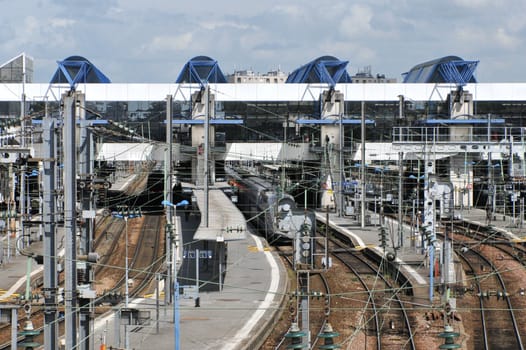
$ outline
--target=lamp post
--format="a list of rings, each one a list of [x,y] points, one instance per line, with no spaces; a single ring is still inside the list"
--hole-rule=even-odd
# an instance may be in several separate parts
[[[127,310],[129,307],[129,280],[128,243],[128,218],[137,218],[142,216],[139,210],[132,213],[128,210],[126,212],[122,211],[118,213],[115,213],[111,216],[118,218],[123,219],[125,223],[125,307]],[[129,339],[127,325],[125,325],[125,349],[129,349]],[[131,325],[131,318],[132,316],[128,309],[128,321]]]
[[[129,272],[128,259],[128,226],[127,221],[128,223],[128,218],[129,217],[125,216],[123,217],[125,224],[125,307],[128,308],[129,306],[129,277],[128,270]]]
[[[180,321],[179,316],[179,287],[177,277],[177,269],[176,265],[178,253],[175,253],[173,261],[173,272],[168,270],[168,274],[173,273],[174,292],[174,298],[173,302],[174,308],[174,330],[175,346],[175,350],[180,350],[180,329],[179,325]],[[166,207],[170,207],[174,208],[174,216],[176,217],[175,209],[179,206],[186,206],[190,204],[187,200],[183,200],[176,204],[174,204],[167,200],[162,200],[161,204]],[[170,235],[172,241],[173,241],[172,235]],[[171,245],[174,243],[172,242],[169,244]]]

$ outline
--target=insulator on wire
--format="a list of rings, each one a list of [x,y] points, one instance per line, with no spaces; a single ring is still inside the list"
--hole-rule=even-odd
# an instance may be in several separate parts
[[[308,346],[307,344],[303,344],[303,339],[307,334],[299,329],[298,324],[294,322],[295,323],[292,323],[290,328],[288,332],[284,335],[284,337],[291,340],[290,344],[285,348],[289,349],[298,349],[307,348]]]
[[[461,347],[461,345],[454,342],[454,338],[459,337],[461,333],[455,332],[453,331],[453,327],[449,325],[446,325],[443,332],[438,335],[440,338],[444,338],[445,343],[441,345],[440,344],[439,349],[457,349]]]
[[[320,338],[324,339],[324,344],[319,346],[318,348],[321,349],[337,349],[341,348],[341,345],[334,342],[334,339],[339,336],[339,333],[334,331],[330,323],[328,321],[324,326],[323,331],[317,336]]]

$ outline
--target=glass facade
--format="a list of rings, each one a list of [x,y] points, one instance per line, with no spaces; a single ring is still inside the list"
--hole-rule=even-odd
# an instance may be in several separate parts
[[[20,83],[24,82],[24,61],[25,63],[25,82],[30,84],[33,80],[33,59],[23,54],[14,58],[6,63],[0,67],[0,83]]]
[[[304,101],[278,102],[267,101],[263,102],[230,102],[216,101],[216,118],[244,120],[242,125],[216,125],[215,129],[217,133],[224,133],[225,142],[282,142],[285,138],[289,142],[304,142],[319,143],[319,125],[298,125],[293,122],[297,119],[308,119],[319,118],[320,102]],[[165,141],[166,101],[118,101],[106,102],[88,101],[86,104],[87,118],[109,120],[123,124],[145,138],[150,138],[157,141]],[[449,118],[449,101],[440,102],[418,101],[406,101],[404,105],[404,117],[400,119],[398,102],[368,101],[365,105],[365,118],[375,122],[374,127],[367,126],[367,141],[388,142],[392,141],[392,126],[407,126],[418,120],[437,118]],[[505,118],[507,126],[526,127],[526,102],[521,101],[491,102],[479,101],[474,103],[475,117],[486,118],[488,114],[495,118]],[[19,101],[0,102],[0,119],[19,118],[21,105]],[[191,119],[191,104],[187,101],[175,101],[173,105],[173,119]],[[345,119],[361,119],[362,102],[348,101],[344,103]],[[174,124],[174,135],[177,141],[186,144],[190,143],[191,124]],[[26,109],[28,114],[34,119],[41,119],[45,112],[45,102],[28,102]],[[360,125],[344,125],[346,144],[359,141]],[[59,102],[49,102],[47,108],[50,115],[59,117]]]

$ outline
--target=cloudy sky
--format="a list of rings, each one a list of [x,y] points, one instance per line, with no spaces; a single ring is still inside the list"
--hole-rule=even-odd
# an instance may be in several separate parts
[[[85,56],[115,82],[146,82],[165,83],[175,81],[184,64],[194,56],[205,55],[217,60],[224,74],[245,68],[262,73],[278,68],[287,73],[320,56],[329,55],[349,61],[348,70],[352,75],[370,65],[373,73],[382,73],[400,80],[402,74],[418,63],[449,55],[455,55],[467,60],[480,60],[476,75],[479,82],[526,82],[526,20],[526,0],[449,0],[435,1],[413,0],[257,0],[201,0],[197,1],[157,0],[0,0],[0,64],[24,51],[35,59],[34,82],[48,82],[57,67],[56,61],[72,55]]]

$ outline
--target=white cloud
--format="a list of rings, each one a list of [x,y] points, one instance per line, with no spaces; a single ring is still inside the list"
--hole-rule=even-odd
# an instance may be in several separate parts
[[[24,19],[24,23],[22,28],[19,28],[22,35],[26,35],[30,37],[33,35],[38,35],[41,33],[41,29],[42,27],[41,23],[36,17],[32,16],[29,16]],[[25,38],[28,39],[30,38]]]
[[[231,21],[217,21],[211,20],[213,21],[207,21],[203,23],[200,23],[200,26],[205,29],[210,30],[218,30],[224,28],[229,28],[242,30],[246,30],[252,27],[252,26],[248,24],[238,23]]]
[[[182,51],[190,48],[193,42],[193,35],[190,31],[179,35],[168,35],[154,36],[148,44],[143,46],[143,52],[148,53],[152,53],[157,54],[163,52],[163,53],[170,52],[174,53]]]
[[[512,35],[504,28],[498,28],[494,34],[493,35],[494,40],[496,44],[503,48],[510,49],[517,49],[521,42],[521,39]]]
[[[453,36],[461,47],[467,48],[471,51],[478,52],[480,53],[486,51],[501,52],[502,55],[506,55],[505,51],[519,49],[522,45],[522,38],[516,34],[514,34],[505,28],[501,27],[489,27],[481,28],[478,30],[469,30],[467,27],[457,28],[454,36]],[[477,43],[485,43],[485,45],[477,45]]]
[[[373,14],[372,10],[368,7],[363,5],[352,5],[348,13],[342,19],[339,27],[342,34],[348,37],[357,37],[367,35],[373,32],[370,21],[371,21]]]
[[[280,4],[275,6],[271,9],[271,12],[284,16],[287,16],[291,18],[301,18],[305,16],[304,12],[305,6],[289,4],[285,5],[284,4]]]
[[[57,28],[63,29],[69,27],[71,27],[75,25],[76,21],[71,19],[57,18],[51,18],[49,21],[50,26]]]
[[[458,6],[467,8],[472,9],[478,9],[486,7],[491,7],[496,5],[494,4],[499,4],[499,6],[505,5],[504,4],[494,0],[454,0],[453,3]]]
[[[393,72],[397,76],[420,62],[450,54],[481,61],[478,70],[485,69],[480,75],[490,80],[501,79],[526,80],[526,71],[506,71],[498,64],[522,66],[525,54],[526,23],[522,18],[526,8],[525,0],[509,0],[502,2],[491,0],[445,0],[438,2],[425,2],[413,0],[323,0],[312,2],[293,0],[240,1],[236,0],[190,2],[127,0],[74,0],[74,5],[82,7],[73,13],[70,0],[25,0],[21,2],[0,0],[9,5],[9,16],[4,16],[0,25],[0,61],[5,61],[23,51],[33,56],[36,62],[44,62],[44,66],[36,64],[35,81],[47,81],[56,68],[53,62],[73,54],[80,54],[97,62],[99,67],[114,81],[132,81],[137,75],[125,75],[138,70],[137,64],[143,65],[144,77],[150,81],[166,81],[166,62],[177,66],[173,69],[178,71],[189,58],[202,54],[217,59],[222,67],[251,68],[257,72],[281,65],[284,70],[290,71],[317,57],[328,54],[351,62],[351,70],[370,64],[381,73]],[[104,67],[120,67],[116,76]]]

